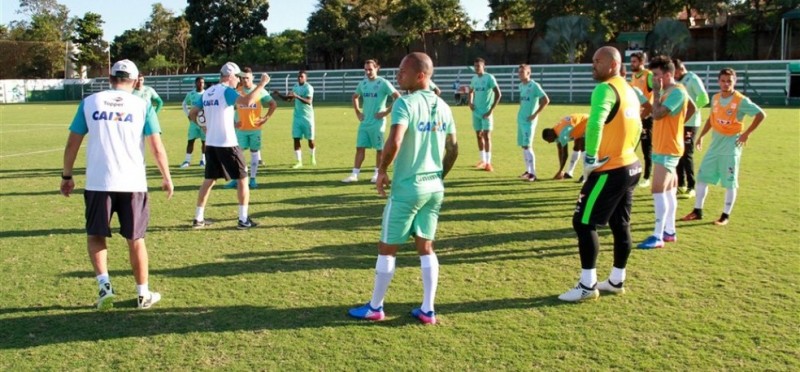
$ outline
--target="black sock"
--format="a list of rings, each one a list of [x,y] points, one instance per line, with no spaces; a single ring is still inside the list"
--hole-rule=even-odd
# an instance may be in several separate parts
[[[729,219],[729,215],[725,213],[722,213],[720,219],[718,220],[723,221],[724,221]]]
[[[703,215],[702,209],[694,208],[693,213],[699,218],[697,219],[702,219]]]

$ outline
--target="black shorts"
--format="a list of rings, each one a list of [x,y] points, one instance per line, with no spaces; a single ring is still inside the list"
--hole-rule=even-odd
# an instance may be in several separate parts
[[[147,192],[109,192],[85,190],[84,194],[85,206],[86,227],[87,235],[112,237],[110,224],[113,213],[117,214],[120,226],[120,234],[127,239],[132,240],[144,238],[149,220],[149,205]]]
[[[206,146],[206,162],[204,174],[205,179],[216,179],[223,178],[226,180],[247,178],[247,172],[242,151],[239,146],[231,147],[222,147]]]
[[[628,223],[630,220],[633,192],[640,178],[642,167],[638,160],[633,164],[603,172],[596,172],[591,174],[582,187],[573,218],[586,225],[607,225],[612,218],[618,223]]]

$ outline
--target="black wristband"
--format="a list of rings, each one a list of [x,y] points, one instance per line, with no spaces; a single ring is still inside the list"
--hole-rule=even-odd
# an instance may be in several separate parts
[[[61,176],[62,180],[72,180],[72,176],[70,175],[64,175],[62,174]]]

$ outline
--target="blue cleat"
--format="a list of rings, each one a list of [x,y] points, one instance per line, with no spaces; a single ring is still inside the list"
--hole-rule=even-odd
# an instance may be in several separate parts
[[[255,178],[250,178],[249,184],[249,188],[251,189],[255,189],[258,188],[258,185]]]
[[[353,308],[348,311],[348,314],[352,317],[360,319],[368,320],[377,321],[383,320],[385,316],[382,305],[376,309],[371,307],[369,301],[365,305]]]
[[[234,180],[236,179],[232,180],[228,183],[223,186],[223,189],[236,189],[238,185],[238,180]]]
[[[664,247],[664,241],[658,237],[652,235],[647,238],[641,243],[637,245],[637,248],[642,249],[651,249],[660,248]]]
[[[411,315],[419,320],[424,324],[429,325],[433,325],[437,323],[434,311],[425,312],[420,309],[422,308],[416,308],[411,311]]]

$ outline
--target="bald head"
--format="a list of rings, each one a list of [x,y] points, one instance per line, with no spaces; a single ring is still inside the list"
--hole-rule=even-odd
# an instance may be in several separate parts
[[[419,52],[415,52],[407,55],[403,60],[409,60],[409,67],[412,71],[416,73],[418,72],[423,73],[430,78],[433,72],[433,66],[432,61],[428,55],[424,53]]]
[[[614,76],[618,76],[620,74],[621,56],[619,52],[616,48],[609,46],[598,48],[593,57],[593,78],[599,81],[605,81]]]
[[[402,89],[413,91],[427,89],[431,77],[433,73],[433,62],[427,54],[419,52],[413,52],[402,59],[400,66],[397,79]]]

